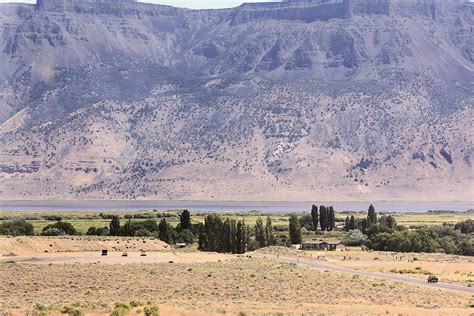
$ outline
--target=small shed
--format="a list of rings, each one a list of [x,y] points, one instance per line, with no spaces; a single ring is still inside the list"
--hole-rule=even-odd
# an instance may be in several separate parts
[[[302,243],[301,248],[303,250],[321,250],[336,251],[340,251],[345,249],[345,245],[340,242],[336,242],[316,241],[308,241],[310,242],[306,242]]]
[[[328,249],[326,250],[335,251],[340,251],[345,250],[345,245],[343,243],[339,242],[328,242]]]

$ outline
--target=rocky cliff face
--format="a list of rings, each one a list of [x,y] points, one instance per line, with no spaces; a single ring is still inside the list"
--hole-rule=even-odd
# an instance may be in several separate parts
[[[292,0],[280,3],[245,4],[238,8],[221,10],[188,10],[124,0],[88,1],[40,0],[36,5],[0,4],[0,158],[0,198],[157,198],[190,199],[405,199],[430,200],[470,199],[472,194],[472,122],[474,57],[473,4],[454,0]]]

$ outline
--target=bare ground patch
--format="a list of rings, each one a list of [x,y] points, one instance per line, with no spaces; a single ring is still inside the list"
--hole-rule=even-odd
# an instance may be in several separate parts
[[[19,309],[23,310],[34,309],[36,304],[62,304],[74,302],[99,302],[105,306],[111,306],[114,302],[136,300],[153,302],[159,305],[175,307],[190,311],[198,311],[202,313],[224,313],[235,314],[241,311],[249,313],[283,312],[343,314],[416,313],[430,313],[469,314],[470,296],[436,289],[430,289],[377,279],[360,277],[256,258],[238,257],[231,260],[201,263],[141,263],[119,264],[89,263],[58,263],[38,264],[5,262],[0,264],[0,310]]]

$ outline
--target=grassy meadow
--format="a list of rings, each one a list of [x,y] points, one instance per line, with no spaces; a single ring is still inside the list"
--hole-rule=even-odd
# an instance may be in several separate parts
[[[142,221],[149,218],[153,218],[157,220],[165,217],[169,224],[175,227],[179,222],[179,215],[182,210],[155,211],[153,210],[143,210],[141,211],[42,211],[38,212],[26,211],[0,211],[0,222],[17,219],[24,219],[31,223],[34,227],[35,233],[40,234],[43,228],[48,225],[57,222],[58,219],[71,223],[80,233],[85,234],[90,226],[100,227],[109,226],[111,215],[118,215],[124,221],[129,219],[133,221]],[[380,215],[390,215],[394,216],[398,224],[413,227],[440,225],[444,223],[453,224],[470,219],[474,218],[474,212],[469,211],[467,212],[434,212],[412,213],[377,213]],[[269,216],[277,232],[285,233],[288,229],[288,220],[291,212],[266,212],[250,211],[248,212],[219,212],[221,217],[239,220],[244,219],[246,223],[253,226],[259,216],[264,219]],[[343,225],[346,217],[353,215],[357,218],[363,219],[367,216],[367,212],[344,212],[340,213],[336,213],[336,226]],[[319,235],[315,235],[320,239],[339,239],[345,236],[344,232],[336,230]],[[208,212],[191,212],[191,219],[193,223],[202,223]],[[308,236],[303,233],[304,239],[315,239],[314,233]],[[299,216],[305,213],[298,213]]]

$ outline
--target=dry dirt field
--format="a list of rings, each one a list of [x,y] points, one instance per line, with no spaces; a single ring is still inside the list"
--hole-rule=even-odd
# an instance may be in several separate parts
[[[354,315],[383,314],[468,315],[474,312],[469,306],[474,303],[471,295],[450,291],[334,272],[270,260],[253,258],[246,256],[212,254],[189,251],[160,250],[149,252],[145,258],[133,257],[121,258],[118,252],[106,259],[81,247],[77,253],[20,253],[16,256],[0,257],[0,313],[9,315],[44,314],[43,308],[49,313],[58,314],[65,304],[77,304],[81,310],[91,315],[104,315],[110,313],[114,303],[121,302],[139,301],[159,306],[162,315],[234,315],[291,314],[320,315],[349,314]],[[130,310],[128,315],[141,315],[142,307]],[[339,256],[343,253],[326,253],[327,256]],[[275,248],[267,251],[273,252],[284,250]],[[0,247],[0,254],[9,249]]]
[[[299,251],[291,250],[287,248],[274,247],[271,249],[263,249],[258,251],[263,253],[288,255],[297,256],[304,258],[317,258],[331,264],[348,268],[379,272],[400,274],[411,277],[426,279],[429,275],[433,274],[439,277],[442,282],[453,283],[468,286],[474,286],[474,257],[451,255],[439,253],[403,253],[370,251],[361,251],[359,247],[349,248],[345,251],[332,252],[324,251]]]
[[[111,251],[138,251],[142,250],[151,251],[156,251],[169,249],[169,245],[156,238],[122,237],[103,237],[87,236],[47,237],[37,236],[35,237],[0,237],[0,255],[7,255],[11,253],[16,254],[54,253],[74,252],[99,251],[103,249],[107,249]]]

